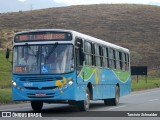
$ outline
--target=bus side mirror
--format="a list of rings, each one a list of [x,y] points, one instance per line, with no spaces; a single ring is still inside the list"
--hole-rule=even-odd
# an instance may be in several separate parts
[[[6,59],[8,59],[10,54],[10,49],[8,47],[6,50]]]
[[[79,48],[83,48],[83,43],[82,39],[77,39],[76,42],[76,47]]]

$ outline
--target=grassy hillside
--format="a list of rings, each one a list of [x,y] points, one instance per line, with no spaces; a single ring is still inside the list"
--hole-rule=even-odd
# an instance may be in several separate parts
[[[160,48],[159,46],[160,42],[160,7],[156,6],[138,5],[108,5],[99,5],[77,6],[64,7],[58,8],[54,8],[24,12],[22,11],[16,13],[12,13],[0,14],[0,38],[2,45],[2,47],[6,47],[6,40],[11,40],[11,37],[14,31],[20,31],[24,29],[29,29],[50,28],[57,28],[72,29],[107,41],[129,48],[131,51],[131,61],[132,65],[144,65],[151,66],[154,64],[160,64],[160,52],[159,54]],[[2,38],[2,33],[3,35],[5,30],[5,38]],[[9,38],[7,37],[9,34]]]

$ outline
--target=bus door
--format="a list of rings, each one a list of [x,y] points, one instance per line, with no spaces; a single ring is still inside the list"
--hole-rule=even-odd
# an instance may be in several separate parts
[[[75,47],[76,51],[75,49],[76,53],[75,51],[76,56],[75,54],[76,58],[76,63],[77,77],[77,83],[83,84],[84,80],[83,81],[84,75],[84,74],[82,70],[83,70],[84,55],[83,50],[83,40],[79,38],[77,38],[75,43],[76,49]]]

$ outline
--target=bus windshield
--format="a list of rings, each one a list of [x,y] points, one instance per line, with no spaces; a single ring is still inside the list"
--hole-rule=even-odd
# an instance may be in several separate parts
[[[34,45],[16,46],[14,47],[13,56],[13,73],[16,74],[60,74],[72,72],[74,69],[73,45],[69,44],[53,44],[49,45]]]

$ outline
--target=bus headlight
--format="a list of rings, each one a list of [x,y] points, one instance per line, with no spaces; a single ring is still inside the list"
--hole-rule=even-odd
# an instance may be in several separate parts
[[[19,86],[18,86],[16,82],[12,81],[12,85],[18,89],[21,90],[23,90],[23,88]]]
[[[73,84],[73,81],[69,81],[68,84],[71,85]]]
[[[12,85],[15,87],[17,86],[16,82],[12,81]]]

